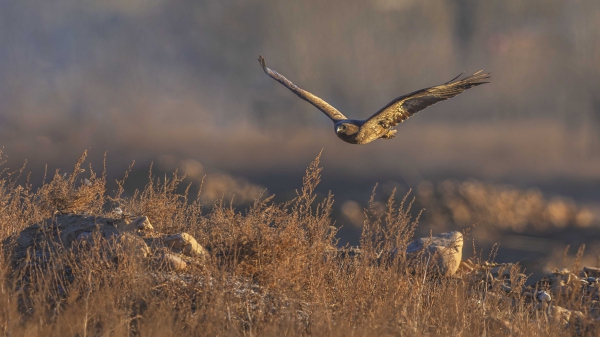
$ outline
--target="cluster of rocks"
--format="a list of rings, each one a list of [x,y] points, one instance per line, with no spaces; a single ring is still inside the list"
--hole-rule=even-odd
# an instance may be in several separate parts
[[[508,306],[515,306],[522,303],[529,304],[532,314],[542,321],[554,323],[565,329],[572,328],[575,332],[584,333],[589,324],[600,323],[600,311],[599,282],[600,268],[585,267],[577,274],[567,269],[555,270],[548,274],[540,280],[530,285],[525,285],[528,276],[520,272],[518,265],[507,263],[500,264],[487,262],[480,264],[476,264],[469,260],[461,262],[458,274],[460,278],[474,285],[479,293],[483,292],[484,298],[495,302],[494,304],[504,304]],[[506,329],[510,329],[510,324],[505,324]],[[500,321],[509,323],[509,319]]]
[[[528,276],[521,272],[518,265],[510,263],[501,264],[489,262],[477,263],[472,260],[462,260],[463,237],[460,232],[455,231],[418,239],[401,251],[397,249],[387,254],[385,258],[395,258],[400,254],[409,261],[419,262],[413,265],[426,266],[428,275],[435,277],[450,277],[468,283],[472,292],[471,297],[480,305],[516,307],[525,303],[539,319],[583,332],[588,323],[600,322],[600,268],[585,267],[578,274],[566,269],[553,271],[534,284],[526,285]],[[130,220],[70,214],[62,214],[24,229],[18,236],[14,245],[5,242],[4,247],[13,246],[11,257],[16,264],[45,260],[60,247],[73,251],[88,250],[101,243],[110,250],[111,254],[139,260],[151,269],[158,271],[177,271],[180,277],[190,265],[203,265],[210,254],[190,235],[186,233],[167,235],[156,232],[149,219],[144,216]],[[509,333],[514,332],[509,317],[489,316],[490,322]],[[338,257],[359,256],[362,252],[355,247],[331,251]],[[170,277],[168,273],[157,273],[159,278]]]
[[[585,333],[591,324],[600,324],[600,268],[584,267],[578,274],[567,269],[555,270],[533,284],[527,285],[528,276],[523,273],[517,264],[487,262],[477,263],[472,260],[462,260],[463,237],[460,232],[450,232],[416,240],[407,247],[406,252],[409,258],[418,258],[422,261],[427,261],[435,267],[436,275],[459,279],[471,285],[473,298],[479,298],[478,303],[482,305],[514,307],[525,304],[530,308],[532,315],[538,319],[540,323],[553,323],[564,329],[571,329],[578,333]],[[509,317],[495,317],[490,315],[490,322],[507,333],[515,332]]]
[[[194,237],[186,233],[180,233],[173,235],[165,235],[157,233],[147,217],[143,216],[132,219],[123,218],[115,219],[85,215],[63,214],[31,226],[21,231],[14,246],[6,242],[6,246],[12,246],[11,258],[15,264],[28,260],[27,256],[33,257],[34,261],[44,261],[59,249],[67,249],[73,251],[84,251],[99,243],[112,255],[125,255],[131,259],[135,259],[153,268],[179,271],[184,270],[190,265],[202,265],[208,257],[207,251],[196,241]]]

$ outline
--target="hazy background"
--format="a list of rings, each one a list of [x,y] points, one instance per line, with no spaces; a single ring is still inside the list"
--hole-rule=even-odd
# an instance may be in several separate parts
[[[500,0],[496,1],[454,0],[300,1],[92,0],[0,1],[0,144],[9,156],[9,167],[18,168],[26,158],[34,177],[41,177],[44,166],[69,168],[84,149],[90,147],[91,161],[98,167],[106,149],[111,181],[122,174],[133,159],[142,178],[133,178],[132,184],[142,184],[151,160],[158,172],[180,168],[194,181],[206,175],[205,202],[235,193],[238,205],[252,199],[265,187],[282,199],[294,194],[306,166],[323,149],[324,173],[320,193],[334,192],[337,202],[334,217],[342,229],[343,240],[355,243],[361,220],[360,215],[374,183],[379,182],[382,199],[396,186],[403,194],[410,188],[417,190],[418,206],[428,208],[421,222],[421,232],[460,229],[479,221],[473,236],[483,248],[501,242],[500,259],[546,259],[570,244],[588,243],[590,256],[595,257],[600,215],[600,3],[596,0]],[[255,58],[264,54],[269,66],[326,100],[350,117],[365,118],[400,94],[445,82],[464,70],[467,74],[482,69],[492,72],[492,82],[433,107],[399,126],[397,139],[358,146],[343,143],[334,134],[331,122],[321,113],[263,74]],[[464,180],[491,193],[500,206],[488,211],[474,206]],[[532,212],[539,215],[534,221],[527,216],[503,226],[501,217],[511,212],[523,215],[521,196],[538,195]],[[456,203],[448,200],[460,200],[470,212],[467,218]],[[554,220],[557,207],[563,210],[563,220]]]

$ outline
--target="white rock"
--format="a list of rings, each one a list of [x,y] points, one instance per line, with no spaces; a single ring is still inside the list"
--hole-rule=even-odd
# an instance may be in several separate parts
[[[541,302],[544,303],[550,302],[552,299],[551,295],[547,292],[543,290],[539,290],[536,294],[536,299]]]
[[[141,259],[145,258],[150,255],[150,249],[143,239],[137,236],[125,233],[121,235],[117,238],[117,242],[123,250],[125,254],[136,259]]]
[[[150,231],[154,230],[154,229],[149,220],[147,216],[141,216],[124,225],[120,226],[121,227],[119,231],[123,233],[129,232],[140,231]]]
[[[187,268],[187,263],[177,256],[178,255],[168,253],[164,253],[159,257],[158,264],[159,268],[169,270],[175,271],[179,271],[183,270]]]
[[[98,217],[86,215],[64,214],[51,219],[45,220],[41,228],[51,228],[55,227],[58,229],[57,233],[59,234],[61,243],[69,248],[73,242],[76,242],[82,233],[90,233],[99,232],[101,237],[110,238],[118,234],[116,228],[112,226],[112,221],[107,218]],[[23,234],[27,233],[23,230]]]
[[[453,231],[437,235],[432,237],[420,238],[409,245],[406,250],[407,256],[416,256],[422,251],[424,262],[431,258],[430,263],[437,266],[439,274],[446,276],[451,276],[455,274],[460,264],[462,257],[463,237],[461,233],[457,231]]]
[[[208,254],[204,248],[196,241],[194,237],[186,233],[181,233],[164,238],[164,244],[177,252],[179,252],[187,256],[194,257],[206,258]]]

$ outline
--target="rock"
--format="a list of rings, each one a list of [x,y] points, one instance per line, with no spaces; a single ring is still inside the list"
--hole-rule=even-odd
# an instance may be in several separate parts
[[[150,249],[143,239],[137,236],[130,234],[126,233],[121,235],[117,239],[117,244],[122,248],[124,253],[131,257],[135,259],[143,259],[150,255]]]
[[[346,258],[344,257],[355,258],[360,257],[362,253],[361,249],[358,247],[341,247],[343,248],[336,249],[326,248],[327,250],[327,254],[332,254],[339,258]]]
[[[117,229],[114,225],[114,220],[109,218],[91,216],[87,215],[69,214],[62,214],[55,217],[44,220],[37,224],[32,225],[22,230],[16,239],[17,244],[12,254],[13,260],[19,260],[25,257],[29,248],[33,248],[41,251],[40,244],[45,241],[50,240],[57,243],[67,248],[72,248],[73,243],[76,243],[88,236],[92,237],[93,233],[99,233],[101,238],[109,239],[118,235]]]
[[[568,269],[564,269],[559,271],[555,271],[547,275],[546,277],[550,283],[552,292],[555,296],[562,295],[568,296],[574,292],[578,292],[581,288],[582,284],[578,276],[572,273]]]
[[[554,321],[562,327],[565,328],[569,327],[571,325],[575,325],[575,327],[579,327],[585,317],[583,313],[575,310],[570,310],[556,305],[551,307],[551,316]]]
[[[100,232],[104,238],[108,239],[118,234],[113,224],[112,220],[99,217],[70,214],[66,214],[57,217],[53,223],[57,226],[58,231],[60,234],[60,240],[64,245],[69,246],[83,233]],[[46,221],[46,226],[50,225],[49,220]]]
[[[583,270],[587,277],[589,277],[600,278],[600,268],[588,267],[583,267]]]
[[[549,311],[550,304],[546,302],[538,302],[535,306],[531,308],[532,312],[541,311],[545,314],[543,315],[547,314],[548,309]]]
[[[596,319],[600,319],[600,302],[596,300],[592,300],[590,303],[590,306],[589,313],[591,317],[592,318]]]
[[[571,315],[571,310],[558,306],[553,306],[551,310],[552,317],[555,321],[556,322],[563,326],[567,326],[569,322]]]
[[[509,297],[504,294],[497,293],[492,291],[488,291],[484,293],[484,300],[488,303],[492,305],[494,307],[501,305],[505,306],[506,305],[514,305],[515,303],[514,299]]]
[[[547,292],[543,290],[539,290],[536,294],[535,299],[543,303],[546,303],[551,301],[552,299],[551,295]]]
[[[192,257],[206,258],[208,254],[204,248],[190,235],[186,233],[181,233],[164,238],[163,243],[168,247],[179,253]]]
[[[62,254],[66,249],[76,253],[86,253],[92,245],[97,245],[99,256],[107,262],[115,263],[128,262],[137,263],[145,269],[152,268],[174,271],[184,270],[191,265],[201,265],[208,256],[207,252],[190,234],[184,233],[165,237],[154,231],[148,218],[144,216],[127,223],[122,219],[118,219],[72,214],[61,214],[25,228],[17,236],[9,237],[2,241],[2,246],[10,247],[9,255],[14,268],[23,265],[34,265],[42,269],[53,267],[46,262],[55,254]],[[89,254],[84,254],[80,257],[88,258]]]
[[[599,288],[597,283],[595,283],[585,288],[586,292],[586,293],[592,300],[596,300],[600,299],[600,293]]]
[[[561,283],[570,284],[578,282],[579,278],[574,274],[567,270],[562,269],[564,270],[558,271],[556,271],[551,273],[546,276],[552,284],[557,283]]]
[[[88,246],[92,245],[93,241],[93,233],[89,232],[81,232],[77,237],[76,242],[82,247]]]
[[[81,242],[84,241],[90,241],[92,238],[93,237],[91,232],[81,232],[77,237],[77,241]]]
[[[473,280],[477,280],[481,281],[490,282],[494,280],[494,279],[493,275],[483,268],[477,268],[473,274]]]
[[[501,264],[492,268],[490,271],[494,277],[509,277],[513,264],[511,263],[507,263],[505,264]]]
[[[424,252],[423,257],[425,261],[430,258],[432,263],[437,266],[437,272],[443,276],[451,276],[455,274],[460,264],[462,257],[463,237],[461,233],[457,231],[444,233],[431,237],[421,238],[415,241],[408,246],[405,252],[410,256],[417,256],[420,252]]]
[[[534,298],[533,293],[527,290],[523,292],[522,295],[525,299],[527,302],[531,302],[533,299]]]
[[[159,269],[163,269],[173,271],[179,271],[187,269],[187,263],[181,259],[181,258],[174,254],[168,253],[164,253],[155,261],[158,265]]]
[[[512,331],[516,332],[518,331],[510,322],[504,319],[496,318],[489,316],[485,319],[488,327],[490,331],[500,332],[504,335],[510,335]]]
[[[551,290],[552,294],[556,297],[563,296],[569,296],[572,292],[572,288],[565,284],[556,283],[558,284],[553,284]]]
[[[35,232],[39,231],[39,226],[37,227],[31,226],[31,227],[27,229],[22,232],[21,233],[17,239],[17,243],[20,247],[24,248],[29,247],[34,243],[34,240]]]
[[[474,266],[468,261],[462,261],[459,266],[459,270],[460,270],[465,273],[469,273],[473,271],[474,270]]]
[[[125,233],[128,232],[143,231],[141,232],[153,231],[154,229],[149,220],[147,216],[142,216],[135,219],[128,223],[122,223],[119,227],[119,232]]]

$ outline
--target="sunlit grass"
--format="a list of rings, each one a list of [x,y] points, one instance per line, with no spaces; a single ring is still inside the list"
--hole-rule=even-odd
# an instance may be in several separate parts
[[[442,335],[480,336],[484,335],[557,336],[575,332],[575,324],[564,330],[565,324],[547,317],[535,308],[538,304],[517,290],[502,296],[499,284],[474,281],[473,275],[460,271],[457,277],[439,278],[428,272],[428,265],[409,260],[402,254],[391,255],[392,259],[381,259],[393,249],[403,250],[411,241],[418,219],[411,217],[412,198],[408,195],[398,202],[391,196],[385,208],[377,207],[373,200],[365,211],[359,254],[339,254],[337,247],[336,229],[331,214],[333,195],[318,201],[314,190],[321,180],[320,155],[310,164],[295,198],[279,204],[260,196],[248,209],[236,210],[223,199],[211,205],[203,205],[198,196],[190,196],[181,176],[176,173],[161,179],[151,176],[145,188],[125,196],[123,187],[127,173],[112,196],[106,193],[106,174],[96,175],[91,167],[83,172],[84,153],[70,174],[56,173],[52,180],[33,190],[22,170],[3,173],[0,183],[0,237],[3,247],[0,263],[0,329],[4,335],[49,336],[172,336],[207,335],[212,336],[317,335],[362,336],[385,335],[437,336]],[[17,233],[32,224],[65,212],[92,214],[118,220],[122,215],[147,216],[157,231],[166,234],[187,232],[211,253],[203,265],[193,266],[180,273],[150,269],[118,245],[114,253],[119,259],[106,259],[107,240],[97,237],[90,249],[73,250],[57,247],[47,240],[40,249],[48,256],[29,256],[24,262],[11,259]],[[577,329],[592,329],[593,325],[581,323]],[[578,299],[573,295],[569,300],[574,307]],[[510,275],[515,278],[519,271],[515,268]]]

